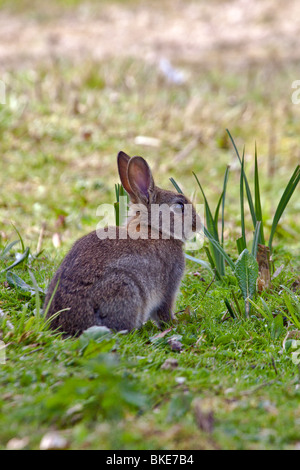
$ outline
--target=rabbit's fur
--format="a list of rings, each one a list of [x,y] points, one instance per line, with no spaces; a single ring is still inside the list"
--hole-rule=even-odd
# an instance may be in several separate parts
[[[79,335],[86,329],[95,325],[105,326],[115,330],[131,330],[139,327],[150,318],[160,324],[173,318],[173,306],[184,270],[185,262],[183,243],[191,234],[183,234],[180,240],[173,237],[173,226],[171,221],[169,238],[165,240],[159,222],[156,227],[151,226],[150,210],[152,204],[163,204],[178,208],[182,204],[192,204],[189,200],[181,194],[158,188],[155,184],[148,163],[141,157],[130,157],[121,151],[118,155],[118,168],[121,181],[130,198],[132,204],[143,204],[146,222],[141,222],[140,213],[131,218],[126,227],[116,227],[116,239],[105,238],[105,229],[95,231],[79,239],[66,256],[50,283],[44,304],[46,308],[52,298],[47,314],[47,319],[62,310],[66,309],[51,319],[51,327],[63,332],[67,335]],[[192,232],[195,232],[199,219],[193,207],[192,208]],[[132,227],[142,236],[134,240],[130,235]],[[155,234],[150,240],[151,228]],[[179,217],[184,218],[184,210]]]

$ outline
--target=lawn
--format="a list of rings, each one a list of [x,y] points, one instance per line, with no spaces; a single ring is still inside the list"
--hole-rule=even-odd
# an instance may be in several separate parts
[[[169,178],[173,177],[186,194],[199,204],[205,203],[192,172],[197,175],[212,209],[216,208],[222,189],[225,170],[230,165],[224,216],[224,248],[235,263],[239,255],[235,241],[241,236],[240,165],[226,130],[230,130],[241,156],[245,145],[245,167],[251,190],[254,186],[254,156],[256,142],[259,167],[260,189],[265,235],[268,240],[276,207],[299,160],[300,105],[291,103],[292,82],[298,78],[295,62],[270,56],[268,61],[248,60],[237,62],[231,59],[199,63],[179,55],[173,64],[185,77],[182,83],[170,83],[158,62],[137,55],[101,57],[98,61],[84,54],[80,59],[63,55],[0,67],[0,78],[6,83],[6,104],[0,104],[0,338],[5,345],[6,360],[0,365],[0,448],[24,448],[37,449],[46,445],[42,437],[50,433],[62,449],[300,449],[300,371],[292,340],[300,329],[299,292],[300,207],[299,188],[293,194],[280,221],[274,238],[271,268],[274,275],[271,288],[255,294],[249,317],[244,316],[244,303],[236,277],[228,265],[221,279],[198,263],[188,260],[176,307],[176,319],[170,330],[161,331],[151,322],[128,334],[90,330],[77,339],[63,339],[48,328],[41,311],[45,291],[61,260],[78,237],[95,229],[98,222],[97,206],[115,202],[115,185],[118,181],[116,157],[119,150],[147,157],[158,186],[173,189]],[[7,2],[1,2],[4,13],[25,22],[33,20],[48,25],[43,8],[39,13],[25,2],[16,2],[13,9]],[[75,15],[80,2],[55,2],[51,22],[60,14]],[[251,250],[253,227],[245,196],[246,237]],[[202,249],[187,253],[208,263],[206,251]],[[236,313],[233,319],[224,300],[229,299]],[[129,2],[128,8],[134,9],[136,2]],[[166,0],[164,8],[172,8]]]

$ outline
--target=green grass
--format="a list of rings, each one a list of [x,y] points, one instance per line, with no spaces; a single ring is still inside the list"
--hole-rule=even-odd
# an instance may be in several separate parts
[[[225,207],[224,248],[236,258],[235,240],[240,236],[240,169],[226,132],[228,127],[240,149],[246,144],[245,159],[247,174],[254,174],[255,140],[259,151],[259,179],[265,237],[269,238],[274,211],[299,156],[297,152],[300,110],[286,101],[286,93],[295,74],[293,66],[276,68],[276,74],[270,75],[280,121],[276,154],[269,155],[270,108],[274,105],[260,70],[253,65],[238,76],[233,70],[216,66],[214,70],[198,70],[196,66],[180,64],[189,71],[189,81],[183,87],[173,87],[166,84],[155,68],[139,60],[110,60],[97,64],[88,62],[79,66],[59,60],[49,68],[44,66],[7,73],[9,104],[0,108],[0,251],[18,237],[12,223],[16,226],[31,254],[11,271],[32,288],[26,291],[8,283],[7,271],[0,273],[0,309],[7,315],[0,320],[0,338],[6,345],[7,362],[0,365],[0,448],[5,448],[12,438],[25,439],[26,448],[38,448],[43,434],[54,429],[66,437],[68,448],[137,449],[293,449],[300,443],[300,374],[298,366],[292,362],[291,348],[286,350],[282,345],[287,332],[297,328],[286,318],[275,323],[266,319],[253,307],[249,318],[230,318],[224,301],[235,295],[241,311],[244,307],[236,280],[226,266],[224,281],[213,280],[212,274],[189,260],[177,304],[178,315],[172,331],[162,338],[154,338],[160,331],[150,321],[141,329],[126,335],[110,335],[64,340],[47,329],[37,314],[39,307],[30,270],[41,290],[45,290],[60,261],[75,239],[95,228],[97,205],[115,200],[114,189],[117,181],[116,156],[119,150],[148,157],[159,185],[172,189],[169,177],[173,177],[189,197],[195,190],[197,203],[204,203],[191,171],[199,176],[212,207],[217,206],[227,165],[231,164]],[[297,310],[291,295],[286,304],[281,286],[295,287],[299,270],[299,196],[294,194],[279,224],[273,242],[273,261],[275,269],[284,263],[284,269],[274,281],[272,291],[261,296],[274,316]],[[212,433],[196,425],[196,407],[214,413]],[[15,262],[15,252],[24,252],[19,242],[0,262],[0,272]],[[139,146],[134,139],[140,135],[160,138],[159,148]],[[202,141],[178,163],[175,157],[200,133]],[[253,238],[251,217],[245,204],[245,229],[249,241]],[[170,358],[177,359],[178,365],[174,370],[162,369],[162,365]],[[173,335],[181,344],[181,352],[173,351],[169,340]],[[61,244],[54,248],[53,235],[60,237]],[[204,250],[191,255],[206,260]],[[257,295],[252,301],[263,309],[261,299]]]
[[[0,377],[2,389],[0,415],[1,424],[0,441],[3,448],[12,437],[28,438],[28,447],[35,448],[39,446],[41,435],[49,430],[59,430],[67,439],[69,448],[159,449],[216,448],[234,449],[291,448],[299,441],[299,368],[291,361],[291,351],[283,350],[282,343],[288,329],[287,325],[276,331],[257,314],[246,320],[232,320],[229,315],[222,321],[226,309],[223,298],[229,297],[232,289],[238,289],[229,274],[227,278],[228,286],[215,281],[207,291],[212,276],[196,275],[190,264],[184,279],[178,304],[179,313],[172,331],[162,338],[154,338],[160,331],[149,321],[141,330],[125,335],[92,336],[75,340],[64,340],[43,328],[33,315],[36,304],[34,294],[26,294],[1,285],[1,304],[14,328],[2,324],[2,338],[7,345],[7,361],[0,369]],[[291,284],[290,276],[294,276],[291,267],[274,280],[272,296],[264,296],[270,308],[284,307],[284,300],[279,298],[280,284]],[[194,408],[196,399],[215,416],[213,430],[210,434],[197,428]],[[49,263],[47,259],[41,259],[31,267],[39,285],[43,285]],[[173,352],[168,340],[175,335],[182,345],[182,352]],[[165,370],[160,367],[170,358],[178,359],[178,367],[173,370]],[[29,284],[33,285],[24,266],[14,270]]]

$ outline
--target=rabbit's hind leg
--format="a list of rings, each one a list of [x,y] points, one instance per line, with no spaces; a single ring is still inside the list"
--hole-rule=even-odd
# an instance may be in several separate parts
[[[92,302],[94,313],[95,324],[101,326],[105,326],[114,330],[131,330],[139,327],[143,324],[145,302],[143,293],[139,286],[127,280],[122,280],[122,276],[118,278],[115,278],[113,283],[111,278],[105,281],[99,282],[94,290],[92,298]]]
[[[174,319],[174,315],[172,312],[172,307],[173,303],[171,300],[170,302],[164,301],[159,307],[151,312],[151,319],[155,321],[160,328],[162,328],[164,323],[169,323]]]
[[[107,310],[105,306],[98,307],[95,311],[95,325],[100,326],[106,326],[106,327],[116,331],[126,330],[129,331],[134,329],[139,326],[135,320],[134,316],[130,317],[127,316],[122,305],[118,306],[120,307],[116,306],[113,312]]]

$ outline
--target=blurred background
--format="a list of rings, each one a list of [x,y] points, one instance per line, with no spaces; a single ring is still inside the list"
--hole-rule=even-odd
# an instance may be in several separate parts
[[[0,78],[2,85],[2,102],[0,110],[0,234],[3,241],[9,239],[13,231],[12,221],[31,244],[37,243],[42,226],[45,230],[45,242],[49,247],[68,246],[76,236],[95,228],[97,222],[96,209],[99,204],[114,201],[114,184],[118,182],[116,156],[119,150],[146,157],[152,167],[158,185],[172,188],[168,178],[173,176],[187,194],[194,197],[197,203],[203,202],[192,173],[196,172],[213,208],[220,195],[226,166],[230,165],[226,211],[226,239],[235,238],[239,235],[239,164],[225,129],[230,130],[241,153],[244,145],[247,173],[252,186],[255,142],[258,150],[262,201],[266,227],[270,226],[276,205],[300,157],[299,139],[300,105],[292,103],[292,83],[300,77],[300,3],[296,0],[211,0],[195,0],[109,1],[53,0],[49,2],[18,0],[0,0]],[[278,231],[278,240],[283,236],[295,251],[299,246],[299,216],[300,204],[298,191],[291,200]]]

